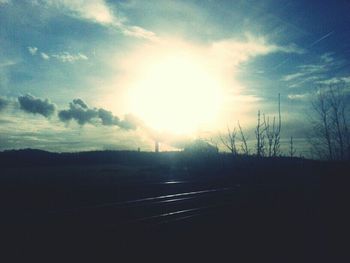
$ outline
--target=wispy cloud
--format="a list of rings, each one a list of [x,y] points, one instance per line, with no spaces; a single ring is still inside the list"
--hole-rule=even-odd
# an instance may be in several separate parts
[[[0,68],[3,68],[15,65],[16,64],[18,63],[14,60],[4,60],[0,62]]]
[[[329,53],[325,53],[320,57],[322,61],[326,63],[331,63],[335,61],[333,60],[335,60],[333,56],[334,54],[331,52],[327,52]]]
[[[62,51],[64,52],[54,53],[50,54],[45,52],[40,52],[40,57],[45,60],[49,60],[50,58],[54,58],[59,61],[64,63],[68,62],[69,63],[74,63],[74,62],[82,60],[82,61],[87,60],[88,60],[88,56],[82,53],[73,54],[67,51]],[[31,55],[35,56],[38,54],[39,50],[37,47],[28,47],[28,50]]]
[[[290,81],[296,79],[305,75],[305,73],[303,72],[296,72],[298,73],[289,74],[282,77],[282,80],[285,81]]]
[[[212,44],[213,49],[217,56],[231,60],[231,64],[232,63],[236,65],[240,63],[244,62],[253,57],[260,55],[266,55],[270,53],[280,52],[287,53],[295,53],[299,54],[304,51],[295,45],[284,46],[280,46],[273,44],[268,43],[266,39],[262,37],[255,37],[247,33],[245,36],[245,40],[228,39],[217,41]]]
[[[120,27],[123,33],[128,36],[132,36],[137,38],[141,38],[148,39],[153,41],[157,41],[159,40],[155,33],[151,31],[149,31],[141,27],[137,26],[130,26],[120,25]]]
[[[3,4],[9,4],[10,2],[10,0],[0,0],[0,5]]]
[[[329,84],[346,83],[346,84],[350,83],[350,76],[346,76],[348,77],[335,77],[331,78],[318,81],[317,82],[317,83],[322,84],[329,85]]]
[[[292,73],[286,75],[281,78],[282,81],[287,82],[288,87],[293,88],[300,87],[305,84],[330,84],[338,82],[347,82],[348,80],[347,76],[331,77],[333,73],[338,67],[342,65],[343,61],[339,61],[334,58],[334,53],[328,52],[323,54],[318,57],[318,62],[311,64],[306,64],[297,66],[297,72]]]
[[[319,75],[323,73],[326,71],[326,67],[322,64],[310,64],[306,65],[302,65],[297,67],[299,71],[298,72],[286,75],[281,78],[282,81],[289,82],[289,87],[295,87],[299,86],[304,83],[320,79],[323,76]]]
[[[152,41],[156,41],[158,39],[155,33],[139,26],[135,25],[130,25],[125,22],[126,19],[120,17],[115,14],[105,0],[37,0],[33,3],[37,4],[55,8],[60,10],[73,17],[91,22],[100,24],[104,26],[109,26],[117,29],[125,35],[134,37],[139,38],[147,39]]]
[[[104,0],[36,0],[31,2],[35,5],[43,5],[47,7],[53,7],[58,9],[72,16],[83,19],[103,24],[111,24],[116,22],[116,19]]]
[[[288,98],[291,100],[302,100],[307,98],[308,96],[309,95],[305,93],[303,94],[288,94]]]
[[[49,60],[50,58],[50,56],[44,52],[40,52],[42,53],[40,54],[43,59],[45,60]]]
[[[72,63],[81,60],[88,60],[88,58],[85,54],[81,53],[76,54],[72,54],[68,52],[63,52],[56,54],[52,54],[51,57],[55,58],[60,61],[65,63],[66,62]]]
[[[291,45],[283,46],[273,46],[275,52],[277,52],[292,53],[297,54],[304,54],[305,52],[305,50],[299,47],[295,44],[289,44]]]

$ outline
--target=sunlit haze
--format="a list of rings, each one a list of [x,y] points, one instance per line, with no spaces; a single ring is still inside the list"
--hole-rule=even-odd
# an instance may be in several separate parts
[[[151,126],[151,127],[160,131],[164,130],[179,133],[189,133],[195,131],[202,124],[208,124],[217,118],[222,100],[222,88],[219,76],[212,75],[209,69],[203,64],[204,58],[197,59],[188,55],[180,50],[174,50],[166,54],[155,56],[154,60],[147,60],[147,65],[144,64],[139,75],[135,77],[134,87],[130,88],[129,95],[131,112],[138,116]]]
[[[278,115],[278,98],[280,93],[280,107],[282,119],[281,148],[288,150],[288,140],[292,135],[301,155],[308,155],[307,136],[311,123],[305,116],[313,116],[311,104],[315,88],[331,84],[350,83],[349,66],[349,36],[347,32],[350,8],[347,1],[294,1],[290,2],[280,1],[208,1],[133,0],[117,1],[95,0],[56,0],[0,0],[0,150],[10,149],[33,148],[56,151],[74,151],[107,149],[154,150],[155,137],[161,142],[161,149],[181,149],[185,141],[201,139],[218,143],[219,137],[227,132],[227,128],[236,129],[239,122],[248,139],[249,146],[254,149],[255,130],[259,110],[265,118],[271,120]],[[219,143],[219,149],[225,150],[224,146]]]

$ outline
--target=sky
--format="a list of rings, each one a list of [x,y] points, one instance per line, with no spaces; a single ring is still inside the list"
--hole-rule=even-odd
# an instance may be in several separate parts
[[[142,0],[0,0],[0,150],[30,148],[61,152],[111,149],[144,150],[153,150],[155,140],[160,140],[163,150],[180,149],[185,142],[196,138],[212,139],[239,121],[252,142],[254,138],[252,130],[256,124],[256,117],[258,109],[271,118],[277,115],[279,93],[281,97],[282,129],[282,142],[293,136],[300,154],[306,155],[307,147],[304,143],[308,128],[308,119],[312,113],[310,107],[315,87],[339,82],[350,83],[350,2],[341,0],[331,1],[270,1],[249,0],[225,1],[202,0],[198,1]]]

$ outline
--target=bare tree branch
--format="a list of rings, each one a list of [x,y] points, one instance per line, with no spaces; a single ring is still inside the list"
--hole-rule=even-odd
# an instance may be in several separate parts
[[[248,155],[249,153],[249,149],[247,143],[247,138],[246,138],[240,125],[240,123],[238,120],[238,126],[240,134],[241,144],[241,149],[243,154]]]
[[[220,134],[219,136],[220,140],[225,147],[233,154],[235,155],[237,154],[236,139],[236,131],[235,127],[231,132],[231,130],[228,125],[227,130],[227,132],[226,136],[224,136]]]

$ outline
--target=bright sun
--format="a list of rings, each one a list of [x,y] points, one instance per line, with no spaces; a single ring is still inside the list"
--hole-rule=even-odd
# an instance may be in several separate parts
[[[202,125],[207,124],[215,120],[222,104],[222,99],[220,82],[205,65],[199,60],[188,55],[173,53],[169,55],[163,55],[147,63],[139,75],[133,87],[130,91],[130,101],[131,111],[137,115],[151,127],[159,131],[167,131],[175,133],[192,133]]]

